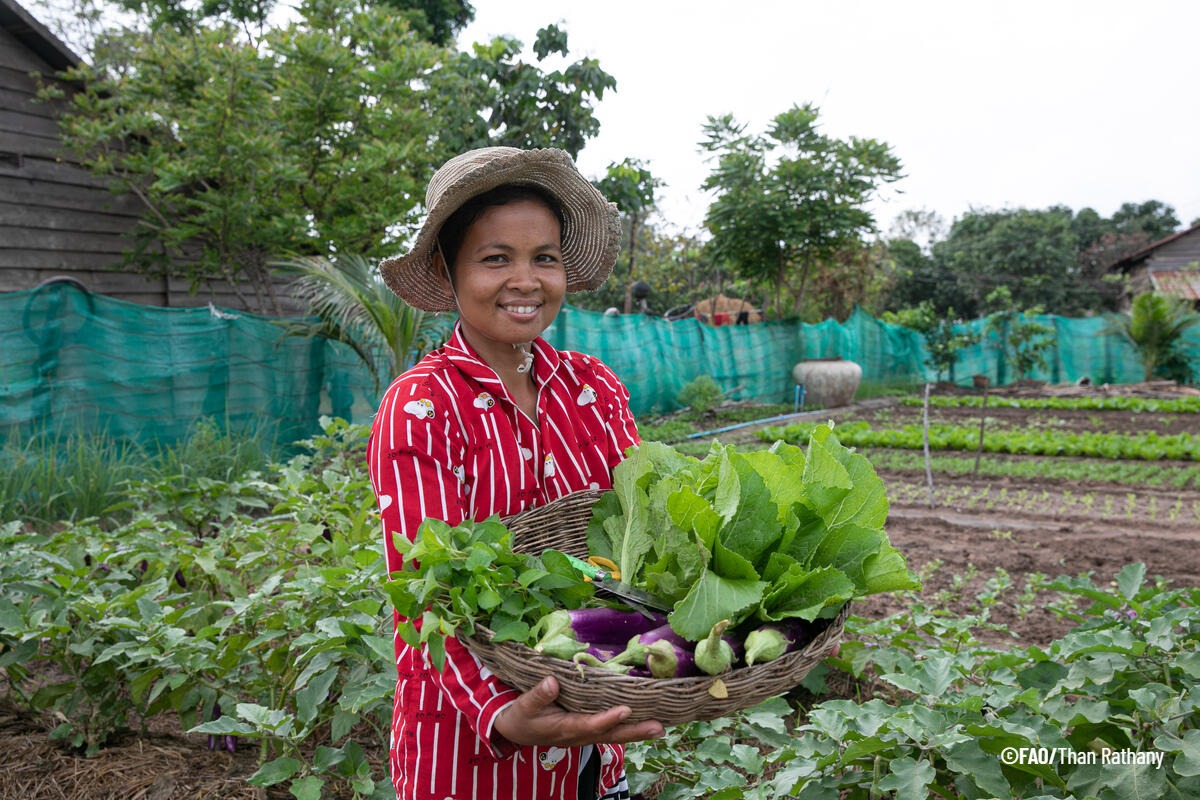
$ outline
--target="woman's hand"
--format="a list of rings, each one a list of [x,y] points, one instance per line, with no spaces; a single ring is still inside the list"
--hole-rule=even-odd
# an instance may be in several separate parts
[[[492,732],[517,745],[579,746],[598,743],[616,744],[658,738],[665,734],[661,723],[652,720],[633,723],[624,722],[632,712],[628,706],[618,706],[593,714],[569,712],[554,704],[560,688],[554,676],[548,676],[532,689],[524,693],[496,717]]]

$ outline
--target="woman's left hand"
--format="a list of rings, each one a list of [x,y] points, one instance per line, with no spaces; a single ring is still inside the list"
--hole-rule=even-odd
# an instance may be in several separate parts
[[[555,704],[560,689],[554,676],[548,676],[532,689],[524,693],[496,717],[493,727],[494,733],[517,745],[575,746],[600,743],[615,744],[659,738],[664,735],[663,724],[653,720],[631,723],[624,722],[632,714],[628,706],[618,706],[592,714],[568,712]]]

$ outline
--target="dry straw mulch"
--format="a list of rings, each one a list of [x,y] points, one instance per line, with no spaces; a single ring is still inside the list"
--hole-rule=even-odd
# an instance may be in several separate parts
[[[130,743],[108,746],[92,757],[83,757],[60,742],[50,740],[44,727],[10,708],[0,707],[0,800],[204,800],[267,800],[267,793],[244,782],[256,766],[253,752],[235,754],[208,751],[202,745],[173,736],[161,735],[132,739]]]

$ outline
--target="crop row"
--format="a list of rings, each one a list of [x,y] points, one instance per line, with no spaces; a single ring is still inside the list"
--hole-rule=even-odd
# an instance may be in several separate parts
[[[1065,490],[1059,491],[1021,489],[1010,491],[1008,487],[998,487],[962,485],[935,486],[934,501],[937,506],[969,511],[990,511],[996,508],[1033,515],[1045,514],[1049,512],[1114,521],[1146,520],[1171,524],[1200,524],[1200,501],[1177,497],[1164,497],[1131,491],[1121,495],[1115,493]],[[928,502],[928,487],[919,484],[892,481],[887,485],[891,503],[902,505],[922,505]]]
[[[1129,435],[1095,432],[1074,433],[1051,430],[993,430],[983,437],[982,448],[984,452],[1049,456],[1062,456],[1141,460],[1200,460],[1200,437],[1187,434],[1160,435],[1150,432]],[[835,432],[840,442],[853,447],[868,448],[923,449],[926,434],[921,425],[907,424],[898,429],[874,430],[867,422],[846,422],[838,425]],[[949,425],[930,425],[928,432],[929,448],[936,450],[974,451],[980,446],[980,436],[977,428]],[[797,423],[781,427],[771,427],[761,432],[760,437],[766,440],[781,439],[795,444],[806,441],[815,424]]]
[[[931,472],[940,475],[962,476],[973,474],[990,477],[1004,477],[1084,483],[1091,481],[1125,484],[1138,487],[1200,488],[1200,466],[1180,466],[1166,471],[1157,463],[1138,461],[1123,461],[1107,459],[1042,459],[1020,457],[994,457],[977,462],[969,456],[935,453],[930,459]],[[911,450],[874,449],[868,455],[876,469],[917,472],[926,469],[923,453]]]
[[[991,408],[1008,408],[1054,410],[1117,411],[1144,413],[1200,413],[1200,397],[1150,398],[1123,396],[1095,397],[1048,397],[1034,398],[1012,397],[992,395],[987,398],[987,406]],[[942,408],[979,408],[983,406],[983,395],[934,395],[929,398],[930,406]],[[905,397],[899,402],[907,406],[922,406],[924,401],[917,397]]]

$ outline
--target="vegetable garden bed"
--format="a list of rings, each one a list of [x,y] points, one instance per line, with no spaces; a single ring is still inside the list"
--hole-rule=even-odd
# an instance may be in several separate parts
[[[996,794],[1024,777],[1019,770],[999,772],[998,755],[944,739],[902,745],[903,731],[931,730],[930,723],[967,724],[969,708],[981,703],[1010,715],[1025,702],[1005,694],[1004,670],[1036,668],[1041,696],[1060,684],[1050,665],[1103,656],[1111,671],[1088,674],[1085,686],[1046,704],[1027,698],[1038,715],[1021,717],[1021,724],[1052,725],[1055,731],[1082,731],[1086,716],[1095,736],[1121,738],[1120,715],[1134,713],[1142,737],[1113,743],[1145,750],[1179,748],[1174,767],[1138,772],[1058,771],[1078,789],[1106,797],[1127,796],[1128,780],[1175,781],[1200,765],[1195,709],[1170,708],[1160,680],[1179,688],[1200,674],[1195,648],[1194,591],[1184,607],[1159,604],[1155,575],[1178,587],[1200,587],[1200,495],[1195,460],[1137,460],[1071,456],[983,453],[978,471],[971,450],[934,452],[932,505],[921,451],[861,445],[886,484],[891,507],[887,527],[890,540],[924,581],[922,592],[907,596],[882,595],[855,604],[842,649],[843,666],[867,670],[851,681],[828,680],[844,697],[816,707],[813,736],[796,730],[795,705],[809,707],[815,698],[801,690],[733,722],[719,720],[672,728],[664,742],[629,749],[632,776],[647,800],[694,797],[794,797],[794,784],[816,758],[837,767],[825,780],[858,798],[874,783],[880,796],[926,797],[924,780],[945,781],[970,770]],[[188,734],[171,713],[153,717],[86,758],[45,735],[60,722],[51,715],[31,717],[0,701],[0,795],[27,798],[288,798],[285,786],[253,787],[245,779],[257,769],[258,753],[250,740],[233,752],[207,749],[204,734]],[[1002,408],[999,392],[990,398],[985,433],[1017,432],[1036,440],[1040,432],[1178,436],[1200,431],[1200,412],[1127,403],[1112,409],[1020,404]],[[270,476],[274,489],[236,481],[244,502],[261,495],[271,500],[262,525],[283,525],[289,496],[321,499],[321,517],[304,518],[304,541],[317,551],[341,540],[323,537],[324,515],[366,533],[374,527],[362,505],[342,501],[366,488],[361,475],[341,479],[337,470],[313,475],[303,471]],[[922,407],[897,401],[832,410],[814,421],[862,422],[877,430],[921,423]],[[175,505],[196,510],[195,520],[231,519],[237,503],[215,496],[212,489],[173,496]],[[978,429],[979,409],[949,404],[931,409],[931,423]],[[1041,792],[1029,788],[1023,796],[1065,796],[1055,776],[1043,772]],[[383,742],[356,757],[381,778]],[[719,434],[724,442],[758,442],[754,425]],[[1050,585],[1054,576],[1092,573],[1094,585],[1072,582]],[[327,797],[351,797],[348,782],[329,781]],[[348,639],[339,653],[376,657]],[[364,629],[353,641],[371,642],[383,632]],[[991,733],[978,726],[970,739],[983,743]],[[305,760],[324,758],[309,747],[296,755]],[[204,589],[189,570],[187,592]],[[1130,694],[1161,706],[1133,707]],[[1183,777],[1185,791],[1198,791],[1197,778]],[[359,469],[361,458],[351,454],[343,462]],[[1079,615],[1074,619],[1058,615],[1052,605]],[[1170,794],[1155,783],[1148,797]],[[361,730],[357,738],[369,743],[374,732]],[[1061,703],[1081,703],[1076,714]],[[888,671],[908,675],[881,680]],[[719,425],[691,425],[691,432]]]

